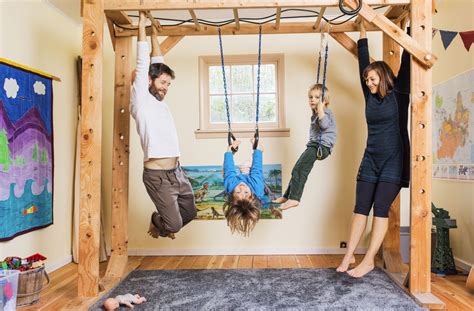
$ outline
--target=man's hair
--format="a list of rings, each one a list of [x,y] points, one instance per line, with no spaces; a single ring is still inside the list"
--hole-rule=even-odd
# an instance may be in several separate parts
[[[319,93],[319,97],[320,96],[322,95],[323,85],[318,83],[319,84],[315,84],[311,85],[308,91],[308,93],[315,91]],[[325,85],[324,90],[324,99],[322,102],[327,104],[328,106],[329,104],[329,99],[330,99],[329,95],[329,91],[327,87]]]
[[[241,234],[244,236],[249,236],[251,232],[260,218],[260,212],[261,204],[260,200],[252,196],[250,199],[243,199],[239,200],[234,199],[232,194],[226,194],[226,200],[223,207],[224,214],[226,218],[228,226],[230,227],[232,233],[236,232]]]
[[[374,70],[380,78],[380,82],[378,88],[378,92],[377,92],[380,97],[384,97],[391,92],[394,86],[394,81],[395,77],[391,68],[383,61],[374,61],[364,69],[363,74],[364,83],[367,78],[369,71]]]
[[[167,74],[168,75],[174,80],[175,76],[174,72],[170,67],[163,63],[152,63],[154,64],[150,64],[148,73],[150,78],[152,81],[159,77],[163,74]]]

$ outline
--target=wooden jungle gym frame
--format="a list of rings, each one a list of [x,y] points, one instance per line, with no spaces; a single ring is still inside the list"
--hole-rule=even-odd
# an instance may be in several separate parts
[[[129,168],[129,112],[132,54],[132,37],[138,34],[127,11],[187,10],[194,21],[194,25],[164,26],[154,19],[160,35],[168,37],[161,44],[163,56],[185,36],[217,35],[217,28],[200,24],[194,10],[228,9],[233,11],[236,22],[221,27],[222,35],[258,34],[259,26],[239,21],[239,9],[259,8],[276,9],[276,21],[263,25],[263,34],[319,33],[325,8],[338,6],[339,0],[96,0],[82,0],[83,32],[82,109],[81,129],[79,263],[78,299],[95,298],[115,285],[130,271],[139,265],[128,258],[128,190]],[[383,257],[387,273],[402,286],[408,285],[409,293],[423,306],[433,308],[442,306],[442,302],[431,294],[430,258],[431,246],[431,125],[432,67],[437,58],[431,53],[432,37],[432,0],[364,0],[358,16],[368,22],[367,31],[383,31],[383,58],[397,73],[400,60],[400,45],[411,54],[411,165],[410,210],[411,225],[410,260],[408,273],[402,262],[400,251],[400,200],[397,196],[389,214],[389,229],[383,245]],[[105,277],[99,280],[99,254],[101,183],[102,80],[103,26],[106,19],[115,52],[115,88],[112,173],[112,219],[111,254]],[[331,27],[330,35],[353,55],[357,55],[357,45],[345,32],[358,31],[358,26],[353,20]],[[319,8],[320,15],[312,22],[280,22],[281,8]],[[411,37],[401,29],[401,24],[408,15],[411,25]],[[358,0],[345,0],[347,8],[356,9]],[[390,7],[384,14],[376,12],[373,7],[382,5]]]

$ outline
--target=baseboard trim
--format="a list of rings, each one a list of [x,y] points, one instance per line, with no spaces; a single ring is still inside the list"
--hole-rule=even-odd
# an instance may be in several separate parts
[[[471,268],[472,264],[465,261],[461,259],[454,257],[455,266],[460,269],[468,273],[470,273],[469,272]]]
[[[46,270],[49,274],[50,273],[72,262],[72,255],[69,255],[51,264],[46,264]]]
[[[243,248],[237,249],[232,249],[128,249],[129,256],[175,256],[198,255],[202,256],[215,255],[299,255],[308,254],[312,255],[323,254],[344,254],[346,249],[336,248],[320,248],[296,249],[254,248]],[[357,248],[354,254],[366,254],[366,248]]]

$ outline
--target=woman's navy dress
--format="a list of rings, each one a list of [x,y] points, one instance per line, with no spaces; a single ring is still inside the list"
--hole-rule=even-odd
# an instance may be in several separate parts
[[[398,76],[394,82],[394,88],[383,99],[376,94],[371,94],[362,76],[364,70],[370,63],[367,39],[359,39],[358,44],[358,53],[360,77],[366,103],[365,112],[368,129],[367,144],[359,170],[357,180],[373,183],[386,182],[398,184],[408,188],[410,176],[410,147],[407,128],[410,86],[410,55],[404,51]]]

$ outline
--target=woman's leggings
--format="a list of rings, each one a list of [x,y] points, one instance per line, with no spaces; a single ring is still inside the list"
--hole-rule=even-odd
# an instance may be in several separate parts
[[[373,204],[374,208],[374,216],[386,218],[388,217],[389,210],[392,203],[400,191],[401,187],[399,184],[385,182],[371,183],[363,181],[357,181],[356,192],[356,203],[354,213],[360,214],[368,216]]]

